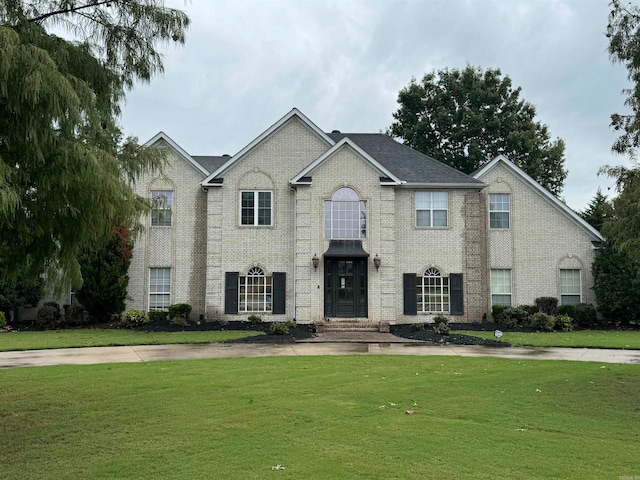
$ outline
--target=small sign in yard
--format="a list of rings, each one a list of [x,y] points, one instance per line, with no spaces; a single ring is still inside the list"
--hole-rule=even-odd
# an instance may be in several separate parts
[[[494,335],[499,341],[502,336],[503,336],[503,332],[499,330],[495,330],[494,333]]]

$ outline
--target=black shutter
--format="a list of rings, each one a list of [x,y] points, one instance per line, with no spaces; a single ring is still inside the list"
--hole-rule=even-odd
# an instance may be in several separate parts
[[[449,278],[450,282],[450,311],[451,315],[464,315],[463,283],[463,274],[459,273],[454,274],[450,274]]]
[[[403,273],[403,283],[404,315],[417,315],[417,308],[416,285],[416,274],[412,273]]]
[[[238,288],[239,272],[225,272],[225,305],[224,314],[238,314]]]
[[[274,272],[272,276],[273,288],[272,314],[285,314],[286,308],[286,273],[280,272]]]

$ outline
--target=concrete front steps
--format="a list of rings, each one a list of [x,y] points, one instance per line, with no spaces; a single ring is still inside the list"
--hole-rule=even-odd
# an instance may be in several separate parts
[[[388,333],[390,330],[388,322],[375,321],[367,318],[329,318],[315,323],[317,333],[326,333],[333,332],[337,333],[344,332],[373,332]]]

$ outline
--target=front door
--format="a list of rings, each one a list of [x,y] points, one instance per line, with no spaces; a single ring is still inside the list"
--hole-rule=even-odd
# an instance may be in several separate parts
[[[327,258],[325,262],[325,317],[367,317],[367,261],[363,258]]]

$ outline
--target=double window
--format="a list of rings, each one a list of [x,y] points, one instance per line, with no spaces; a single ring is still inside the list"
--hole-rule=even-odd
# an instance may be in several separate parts
[[[416,283],[417,299],[417,311],[420,313],[449,313],[449,278],[442,276],[440,271],[436,268],[428,268],[422,277],[420,277]]]
[[[508,229],[510,226],[510,194],[489,194],[489,216],[490,228],[497,229]]]
[[[577,269],[560,269],[560,285],[561,305],[575,305],[581,303],[581,270]]]
[[[329,239],[361,239],[366,238],[367,224],[367,217],[366,202],[361,201],[357,193],[353,189],[344,187],[337,190],[330,201],[325,201],[325,237]]]
[[[149,296],[149,310],[163,310],[168,308],[171,303],[170,301],[171,293],[171,268],[151,268],[150,271]]]
[[[158,190],[153,190],[151,193],[152,200],[151,221],[151,226],[155,226],[170,227],[172,224],[172,201],[173,193],[172,191]]]
[[[448,227],[448,192],[416,192],[415,196],[416,218],[416,227]]]
[[[239,312],[272,312],[272,276],[266,276],[263,270],[258,267],[253,267],[248,271],[246,275],[239,277]]]
[[[492,305],[499,305],[512,306],[512,271],[509,269],[491,269],[491,301]]]
[[[250,226],[268,226],[272,225],[272,191],[241,191],[241,225]]]

